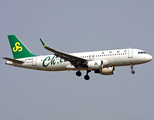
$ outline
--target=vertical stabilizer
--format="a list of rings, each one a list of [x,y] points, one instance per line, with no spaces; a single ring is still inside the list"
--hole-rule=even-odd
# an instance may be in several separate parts
[[[8,37],[10,44],[14,59],[16,59],[28,57],[32,57],[37,56],[32,53],[30,51],[15,35],[8,35]]]

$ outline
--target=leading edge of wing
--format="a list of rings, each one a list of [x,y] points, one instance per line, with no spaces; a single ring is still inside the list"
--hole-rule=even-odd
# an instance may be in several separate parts
[[[61,58],[72,63],[72,62],[79,61],[87,61],[87,60],[82,58],[71,55],[63,52],[58,51],[47,46],[44,41],[40,38],[40,40],[44,48],[54,53],[55,56],[56,54],[56,56]]]

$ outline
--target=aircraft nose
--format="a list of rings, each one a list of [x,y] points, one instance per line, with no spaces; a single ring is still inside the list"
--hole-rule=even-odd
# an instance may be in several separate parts
[[[148,61],[150,61],[154,58],[150,55],[149,55],[146,57]]]

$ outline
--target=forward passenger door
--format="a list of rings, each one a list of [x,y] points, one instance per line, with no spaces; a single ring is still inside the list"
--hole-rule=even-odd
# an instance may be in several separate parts
[[[133,50],[130,48],[128,51],[128,58],[133,58]]]

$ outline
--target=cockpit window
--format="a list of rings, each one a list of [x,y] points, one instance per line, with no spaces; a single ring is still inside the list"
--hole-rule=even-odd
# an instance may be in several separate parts
[[[141,54],[146,54],[146,52],[141,52]]]
[[[139,54],[146,54],[146,52],[141,51],[139,52],[137,53]]]

